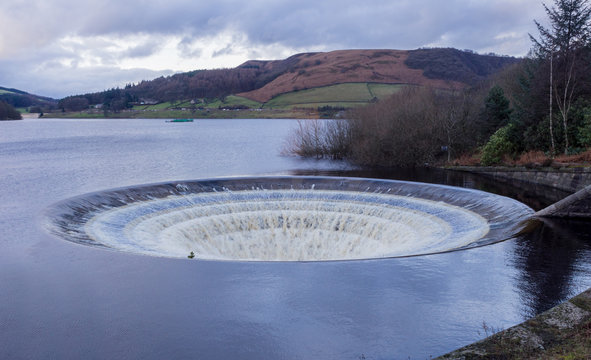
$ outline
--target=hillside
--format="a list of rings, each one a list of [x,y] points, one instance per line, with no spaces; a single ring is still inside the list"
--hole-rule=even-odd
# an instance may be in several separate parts
[[[16,89],[0,87],[0,101],[3,101],[11,105],[16,108],[20,108],[20,109],[33,107],[46,108],[48,109],[53,108],[57,105],[57,100],[47,97],[40,96],[32,94]]]
[[[432,71],[425,73],[424,69],[430,70],[430,61],[438,61],[451,64],[458,63],[463,64],[467,61],[460,56],[464,53],[460,51],[455,55],[439,58],[440,49],[429,49],[416,52],[397,50],[345,50],[320,53],[301,54],[291,58],[292,66],[271,81],[258,89],[238,94],[247,98],[264,103],[281,94],[304,89],[308,89],[342,83],[357,83],[361,82],[374,83],[420,85],[446,89],[460,88],[472,83],[465,79],[472,79],[478,75],[471,66],[460,67],[454,66],[455,71],[461,73],[453,79]],[[238,67],[257,67],[264,71],[275,66],[274,62],[249,61]],[[509,58],[500,58],[496,57],[499,61],[488,65],[492,73],[499,70],[502,66],[514,60]],[[480,55],[474,56],[486,63],[488,58]],[[417,66],[410,67],[406,62],[413,60],[412,64]],[[427,62],[419,59],[428,57]]]
[[[468,86],[519,60],[515,58],[487,55],[479,55],[472,52],[453,49],[421,49],[408,51],[402,50],[343,50],[327,52],[297,54],[283,60],[250,60],[235,68],[230,69],[198,70],[128,85],[123,89],[113,89],[98,93],[67,97],[60,101],[60,108],[72,111],[79,111],[95,104],[101,104],[103,110],[116,112],[124,110],[137,109],[138,105],[170,104],[170,109],[177,109],[179,103],[190,102],[179,108],[204,109],[218,108],[240,109],[256,107],[279,109],[304,108],[328,106],[335,107],[349,107],[367,103],[388,95],[400,89],[403,85],[426,86],[441,89],[456,89]],[[141,111],[162,110],[160,105],[157,109],[143,107]]]

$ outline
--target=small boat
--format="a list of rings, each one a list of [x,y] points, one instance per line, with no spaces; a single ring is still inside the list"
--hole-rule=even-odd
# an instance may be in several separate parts
[[[171,120],[166,120],[166,122],[193,122],[193,119],[173,119]]]

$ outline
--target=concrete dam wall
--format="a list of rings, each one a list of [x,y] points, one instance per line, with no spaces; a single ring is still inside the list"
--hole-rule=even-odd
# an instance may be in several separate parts
[[[562,168],[558,169],[552,168],[530,169],[523,167],[463,167],[453,169],[455,170],[471,172],[496,179],[500,181],[518,181],[527,184],[532,184],[548,186],[574,193],[573,194],[537,212],[534,216],[545,217],[576,218],[584,218],[591,219],[591,168],[578,167],[574,168]]]

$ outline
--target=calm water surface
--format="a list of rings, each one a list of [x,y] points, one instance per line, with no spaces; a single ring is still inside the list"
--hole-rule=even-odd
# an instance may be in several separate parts
[[[290,120],[198,120],[193,123],[172,124],[159,120],[41,120],[0,122],[0,358],[21,359],[96,359],[229,358],[252,359],[271,358],[294,359],[423,359],[439,355],[483,337],[482,324],[498,328],[507,328],[556,304],[591,286],[591,237],[588,223],[547,223],[526,236],[490,246],[457,252],[410,258],[363,261],[304,263],[253,263],[179,260],[135,255],[86,247],[57,239],[44,231],[44,210],[59,200],[93,191],[155,182],[225,176],[285,174],[300,175],[337,175],[394,178],[473,187],[517,198],[538,209],[566,194],[547,189],[530,187],[523,189],[464,174],[439,171],[366,172],[339,162],[308,160],[279,156],[283,142],[295,122]]]

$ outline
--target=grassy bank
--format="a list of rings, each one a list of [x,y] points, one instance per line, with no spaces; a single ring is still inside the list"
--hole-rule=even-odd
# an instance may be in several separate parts
[[[84,119],[115,118],[157,118],[166,119],[183,118],[206,119],[227,119],[242,118],[246,119],[255,118],[296,118],[300,119],[313,118],[318,118],[318,113],[314,111],[291,109],[286,110],[266,109],[226,110],[219,109],[185,110],[153,109],[149,110],[129,110],[118,112],[87,111],[77,112],[66,112],[46,113],[43,117],[50,118],[80,118]]]
[[[345,83],[340,84],[309,89],[291,92],[277,96],[264,104],[264,108],[281,109],[300,107],[313,108],[324,106],[342,107],[349,108],[367,104],[374,100],[374,98],[381,99],[399,91],[405,85],[362,83]]]
[[[303,118],[328,118],[333,117],[341,110],[364,106],[380,99],[386,98],[406,87],[406,85],[369,83],[347,83],[295,91],[279,95],[264,104],[242,96],[230,95],[222,98],[208,99],[204,98],[188,100],[186,99],[147,104],[143,103],[135,103],[131,108],[115,112],[103,110],[107,108],[92,108],[88,110],[46,113],[45,117],[62,118]],[[20,109],[23,113],[27,109]]]

